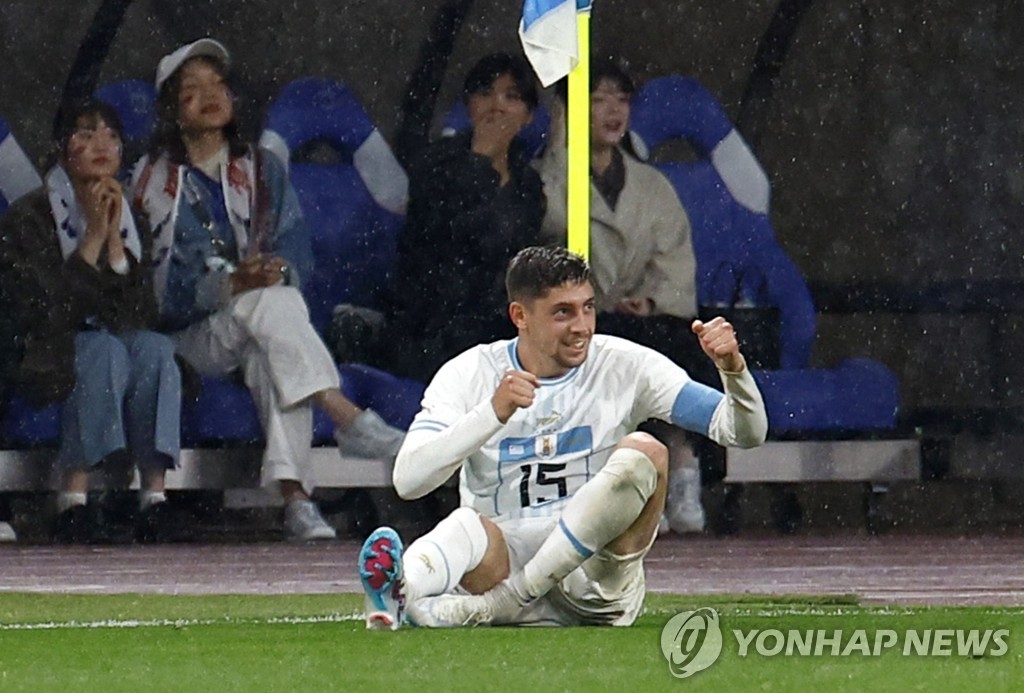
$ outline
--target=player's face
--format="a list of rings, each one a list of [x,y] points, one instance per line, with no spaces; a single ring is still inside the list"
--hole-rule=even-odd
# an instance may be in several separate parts
[[[545,296],[523,304],[515,304],[512,313],[519,332],[519,357],[525,368],[539,377],[556,377],[583,363],[586,359],[591,339],[595,331],[596,323],[594,290],[588,281],[580,284],[567,283],[553,289]]]
[[[193,58],[185,63],[181,68],[182,73],[178,98],[178,121],[183,132],[191,134],[221,129],[230,123],[233,117],[233,105],[231,92],[224,78],[217,69],[206,60],[199,58]]]

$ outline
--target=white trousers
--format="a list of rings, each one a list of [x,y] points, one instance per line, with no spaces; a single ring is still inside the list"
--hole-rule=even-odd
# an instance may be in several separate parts
[[[315,393],[340,386],[338,372],[328,350],[310,323],[307,307],[299,291],[291,286],[274,286],[244,292],[234,297],[224,308],[173,336],[178,352],[202,374],[222,375],[241,368],[245,382],[255,400],[266,439],[261,478],[265,487],[283,480],[297,480],[309,493],[315,484],[311,476],[312,409],[309,398]]]

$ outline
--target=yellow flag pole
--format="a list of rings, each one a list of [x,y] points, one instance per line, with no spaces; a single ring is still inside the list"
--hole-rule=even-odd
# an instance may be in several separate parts
[[[590,9],[578,12],[577,20],[578,64],[570,73],[568,79],[567,126],[567,241],[569,250],[589,259],[590,233],[590,88],[589,84],[590,62]]]

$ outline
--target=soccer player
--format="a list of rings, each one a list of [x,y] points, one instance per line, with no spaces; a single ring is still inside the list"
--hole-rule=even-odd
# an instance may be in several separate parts
[[[367,628],[397,629],[404,618],[418,626],[447,627],[491,624],[630,625],[640,613],[645,593],[643,560],[654,541],[667,494],[668,451],[656,438],[635,429],[652,417],[707,436],[721,445],[752,447],[764,442],[768,425],[763,400],[741,354],[732,326],[721,317],[691,326],[703,350],[719,369],[725,395],[694,380],[662,354],[620,338],[595,334],[595,301],[588,263],[561,247],[530,247],[520,252],[510,263],[506,278],[510,317],[518,332],[517,338],[474,347],[446,363],[435,376],[396,459],[393,482],[400,497],[414,499],[431,492],[460,470],[461,506],[403,552],[401,539],[393,529],[382,526],[367,539],[360,555],[360,573],[367,596]]]

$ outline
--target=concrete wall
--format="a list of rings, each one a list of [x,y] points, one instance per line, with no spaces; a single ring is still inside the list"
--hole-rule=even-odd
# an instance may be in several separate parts
[[[1024,207],[1024,167],[1019,154],[1023,131],[1024,13],[1008,0],[905,2],[816,0],[798,29],[756,146],[774,185],[774,219],[780,240],[812,282],[837,285],[853,281],[885,282],[912,287],[938,280],[974,278],[1024,279],[1024,234],[1018,233]],[[180,42],[209,33],[221,38],[235,53],[242,102],[254,133],[262,110],[284,82],[301,75],[327,76],[349,82],[387,136],[394,132],[403,85],[440,0],[191,1],[135,0],[103,72],[103,79],[151,78],[158,58]],[[594,18],[594,42],[599,52],[620,55],[640,80],[676,71],[697,77],[719,96],[728,111],[736,115],[757,46],[777,2],[598,0]],[[988,340],[989,317],[898,316],[825,317],[815,359],[824,365],[844,356],[874,355],[892,366],[902,378],[908,404],[973,404],[992,396],[992,367],[1018,391],[1024,370],[1007,367],[1007,346],[1020,341],[1015,318],[1000,327],[1011,336],[1001,347]],[[99,4],[98,0],[6,0],[0,10],[0,62],[5,68],[0,85],[0,111],[33,156],[45,154],[52,113],[81,36]],[[517,50],[518,0],[477,0],[458,44],[443,102],[452,103],[463,71],[478,55],[491,50]]]

